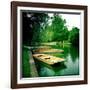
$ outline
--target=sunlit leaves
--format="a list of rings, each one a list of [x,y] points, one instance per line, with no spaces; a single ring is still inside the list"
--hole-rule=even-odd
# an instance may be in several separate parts
[[[23,12],[23,25],[22,23],[23,29],[23,43],[27,44],[27,42],[30,46],[33,43],[51,42],[53,42],[66,41],[64,40],[71,41],[69,42],[73,44],[71,45],[77,45],[78,47],[79,41],[79,29],[77,27],[73,27],[71,31],[68,30],[68,28],[67,24],[66,19],[62,18],[62,16],[58,13],[45,13],[31,12],[33,13],[29,12]]]

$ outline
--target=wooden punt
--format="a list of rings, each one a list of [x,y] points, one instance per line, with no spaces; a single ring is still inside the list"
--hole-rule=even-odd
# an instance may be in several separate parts
[[[41,61],[47,64],[52,65],[56,63],[62,62],[66,60],[64,58],[60,58],[46,54],[33,54],[34,59],[37,60]]]
[[[41,48],[33,50],[33,53],[59,53],[64,52],[64,50],[56,49],[52,49],[44,48]]]

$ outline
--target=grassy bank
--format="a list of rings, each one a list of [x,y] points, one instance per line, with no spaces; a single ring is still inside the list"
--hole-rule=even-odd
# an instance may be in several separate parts
[[[28,49],[24,48],[22,50],[22,77],[30,77],[30,70],[29,57],[29,53]]]

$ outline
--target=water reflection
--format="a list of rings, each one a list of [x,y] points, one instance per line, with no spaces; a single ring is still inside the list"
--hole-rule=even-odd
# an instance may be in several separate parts
[[[71,58],[73,59],[71,59],[74,63],[79,57],[79,52],[78,48],[72,47],[70,47],[70,50],[69,50]]]
[[[60,76],[75,75],[79,75],[79,52],[77,48],[73,47],[54,47],[54,46],[51,48],[62,49],[65,51],[61,53],[49,53],[49,54],[57,57],[61,57],[65,58],[65,62],[56,64],[51,66],[41,62],[36,62],[37,69],[40,77],[56,76]]]

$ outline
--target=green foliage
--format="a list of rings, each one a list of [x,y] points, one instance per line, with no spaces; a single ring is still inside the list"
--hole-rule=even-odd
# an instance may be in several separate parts
[[[52,31],[54,32],[54,36],[53,40],[56,41],[61,41],[69,39],[68,38],[68,29],[66,25],[66,20],[62,18],[62,17],[57,14],[56,15],[55,13],[53,18],[51,28],[52,26]]]
[[[30,77],[30,69],[29,58],[29,54],[28,49],[23,48],[22,53],[22,77]]]
[[[79,48],[79,29],[77,27],[73,27],[71,31],[70,30],[69,39],[73,46],[78,46]]]
[[[23,19],[22,23],[23,29],[22,27],[23,31],[23,43],[26,45],[30,45],[32,43],[41,41],[40,40],[40,32],[43,31],[41,30],[45,28],[47,23],[48,17],[49,16],[45,13],[38,13],[32,12],[34,13],[26,12],[22,12],[22,21]]]
[[[79,45],[79,29],[77,27],[73,27],[71,31],[69,33],[68,28],[66,24],[66,20],[61,17],[63,16],[59,16],[61,15],[57,13],[53,13],[51,18],[48,13],[37,13],[33,12],[33,13],[28,12],[27,14],[27,12],[23,12],[23,20],[22,18],[23,22],[22,24],[23,26],[23,43],[26,45],[35,45],[35,43],[39,43],[37,44],[44,42],[54,42],[67,41],[69,40],[72,45],[77,46]]]
[[[33,33],[32,42],[40,42],[41,34],[42,30],[45,29],[47,22],[48,18],[47,20],[48,16],[48,15],[44,13],[34,13],[34,16],[32,17],[36,18],[36,20],[33,25],[33,30],[32,28],[33,32],[32,35]]]
[[[54,32],[52,31],[52,27],[51,26],[47,26],[45,30],[42,31],[40,37],[41,35],[41,42],[48,42],[52,41],[54,36]]]
[[[47,25],[47,27],[43,30],[42,31],[40,37],[41,37],[41,41],[46,42],[57,41],[61,41],[69,39],[68,38],[68,32],[69,34],[67,26],[64,24],[66,24],[66,20],[65,19],[61,19],[63,18],[57,14],[54,14],[53,17],[52,17],[48,19],[52,19],[52,21],[51,25]]]

